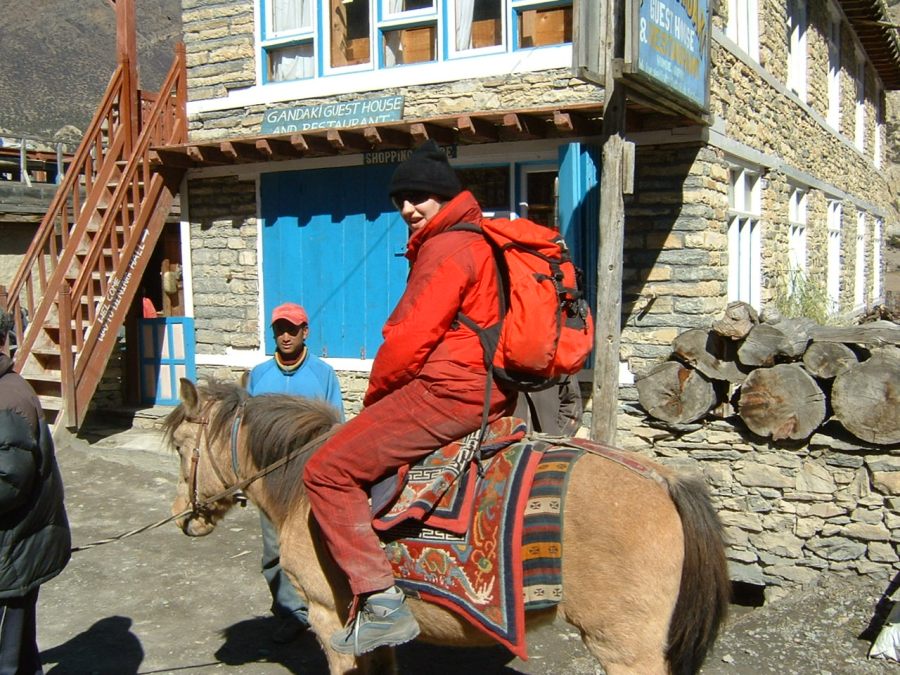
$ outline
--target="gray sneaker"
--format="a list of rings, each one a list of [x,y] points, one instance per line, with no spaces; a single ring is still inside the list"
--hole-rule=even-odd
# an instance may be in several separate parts
[[[359,655],[383,646],[396,646],[412,640],[419,634],[420,630],[416,620],[406,603],[404,594],[398,587],[394,586],[384,591],[370,595],[355,617],[344,628],[332,635],[330,641],[332,648],[341,653]]]

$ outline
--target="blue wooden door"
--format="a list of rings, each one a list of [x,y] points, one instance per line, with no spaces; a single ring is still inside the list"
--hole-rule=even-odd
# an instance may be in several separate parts
[[[329,357],[372,358],[381,342],[381,328],[405,288],[408,266],[404,254],[407,240],[407,227],[391,205],[386,190],[394,165],[378,165],[262,174],[260,187],[263,224],[263,277],[266,320],[275,306],[288,300],[305,306],[310,320],[309,346],[313,353]],[[274,353],[273,335],[266,331],[266,352]]]
[[[193,317],[162,317],[153,319],[138,319],[138,336],[140,360],[140,387],[142,403],[153,405],[176,405],[180,402],[179,395],[179,379],[183,377],[196,381],[194,322]]]
[[[600,152],[598,147],[576,142],[559,146],[559,204],[560,230],[571,250],[574,261],[584,274],[584,283],[590,308],[596,314],[597,290],[597,266],[599,247],[604,243],[599,241],[599,224]],[[594,357],[592,353],[584,367],[592,367]]]

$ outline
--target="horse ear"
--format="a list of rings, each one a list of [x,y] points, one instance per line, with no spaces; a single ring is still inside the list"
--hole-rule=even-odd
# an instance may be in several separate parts
[[[250,371],[243,371],[240,381],[240,386],[246,390],[249,382]]]
[[[179,392],[182,403],[187,413],[190,414],[197,412],[199,408],[199,395],[195,385],[192,381],[186,378],[180,378],[180,388]]]

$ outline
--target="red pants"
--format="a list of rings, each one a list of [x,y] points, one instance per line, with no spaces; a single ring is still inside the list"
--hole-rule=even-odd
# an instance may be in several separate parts
[[[367,488],[379,479],[403,465],[411,464],[438,448],[481,427],[484,403],[484,387],[450,392],[441,383],[438,397],[432,390],[438,386],[418,380],[413,381],[362,410],[360,414],[348,422],[312,456],[306,465],[303,477],[313,513],[323,533],[329,550],[348,578],[353,594],[360,595],[383,590],[394,585],[392,570],[372,528]],[[505,415],[515,401],[494,386],[491,396],[491,421]]]

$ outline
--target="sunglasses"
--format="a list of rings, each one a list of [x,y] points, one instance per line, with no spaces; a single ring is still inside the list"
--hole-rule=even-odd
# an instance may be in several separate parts
[[[407,201],[414,205],[420,204],[432,197],[432,193],[417,191],[416,191],[398,193],[392,196],[391,200],[394,206],[398,211],[402,209],[404,205]]]
[[[273,325],[273,332],[276,337],[284,333],[294,336],[298,335],[306,327],[306,323],[298,326],[285,321],[284,323],[280,321]]]

